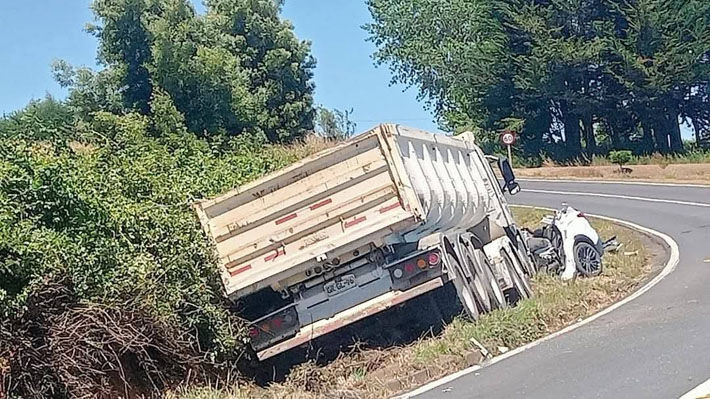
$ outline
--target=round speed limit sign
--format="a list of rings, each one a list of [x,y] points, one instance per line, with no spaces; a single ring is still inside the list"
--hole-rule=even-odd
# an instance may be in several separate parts
[[[515,134],[512,132],[503,132],[500,137],[503,144],[507,146],[513,145],[515,141]]]

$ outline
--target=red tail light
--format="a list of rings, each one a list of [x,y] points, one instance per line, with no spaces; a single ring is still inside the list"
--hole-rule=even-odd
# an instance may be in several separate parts
[[[256,327],[251,327],[249,331],[249,336],[252,338],[254,338],[258,336],[259,334],[259,329]]]
[[[414,264],[411,262],[407,262],[404,267],[405,272],[409,274],[411,274],[413,271],[414,273],[415,268]]]
[[[439,264],[441,260],[441,258],[438,252],[430,252],[428,256],[428,262],[430,266],[435,266]]]
[[[583,213],[581,212],[579,213],[578,213],[577,217],[580,217],[584,218],[588,217]]]
[[[272,327],[276,329],[277,329],[281,328],[283,324],[283,320],[282,319],[277,317],[278,318],[274,318],[271,322]]]

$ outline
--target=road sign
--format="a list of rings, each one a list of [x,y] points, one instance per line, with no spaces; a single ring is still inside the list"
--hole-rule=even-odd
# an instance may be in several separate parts
[[[508,158],[512,163],[512,155],[511,146],[515,143],[516,137],[515,132],[511,131],[505,131],[501,133],[500,137],[501,143],[507,147],[508,157]]]
[[[510,131],[506,131],[501,134],[500,138],[503,145],[509,146],[514,144],[516,137],[515,138],[515,133]]]

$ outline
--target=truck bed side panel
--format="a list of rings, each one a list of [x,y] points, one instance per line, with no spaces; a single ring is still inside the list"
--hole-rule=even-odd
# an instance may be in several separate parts
[[[387,143],[382,130],[375,129],[372,133],[320,153],[213,200],[199,202],[196,206],[203,228],[215,244],[222,268],[223,282],[228,295],[242,296],[275,283],[280,279],[302,271],[318,256],[334,252],[355,242],[381,239],[397,231],[412,228],[418,224],[417,212],[418,204],[411,204],[412,193],[406,193],[390,152],[384,147]]]

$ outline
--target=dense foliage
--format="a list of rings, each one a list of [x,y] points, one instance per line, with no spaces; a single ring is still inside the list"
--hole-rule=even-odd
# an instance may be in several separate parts
[[[333,140],[342,140],[354,135],[357,124],[350,119],[353,112],[352,109],[343,111],[336,109],[331,110],[320,106],[316,111],[314,123],[314,132],[322,137]]]
[[[206,13],[198,16],[189,0],[96,0],[91,4],[99,24],[89,26],[88,31],[99,39],[98,58],[105,68],[98,73],[82,68],[74,68],[62,61],[55,63],[55,75],[60,82],[71,89],[69,105],[86,117],[93,111],[150,113],[150,98],[158,92],[168,94],[177,108],[184,115],[188,130],[202,136],[247,134],[266,137],[270,142],[285,142],[301,136],[313,128],[312,75],[315,62],[310,53],[310,45],[296,38],[289,23],[280,19],[278,5],[271,0],[210,0],[205,2]]]
[[[637,153],[683,151],[679,120],[693,124],[699,143],[710,141],[710,2],[699,0],[368,0],[374,23],[365,26],[377,48],[376,61],[390,65],[395,81],[418,87],[421,97],[429,101],[444,127],[455,130],[478,127],[487,144],[495,142],[494,130],[515,127],[521,134],[522,151],[529,156],[547,155],[556,159],[578,158],[621,148],[633,149]]]
[[[60,281],[75,299],[76,305],[97,304],[103,309],[119,309],[123,312],[138,312],[129,319],[150,320],[173,327],[176,332],[189,332],[201,354],[212,361],[235,359],[244,351],[244,331],[222,296],[216,262],[191,207],[194,200],[215,195],[294,161],[302,153],[243,139],[213,142],[198,138],[181,126],[182,118],[166,96],[153,96],[149,104],[152,119],[137,113],[118,115],[96,111],[90,122],[72,120],[66,106],[51,99],[34,103],[0,122],[0,322],[19,320],[35,311],[29,299],[41,292],[46,285]]]
[[[70,90],[66,102],[47,97],[0,119],[0,396],[35,398],[92,397],[124,395],[124,388],[138,389],[130,395],[150,395],[186,379],[217,378],[203,372],[234,367],[245,355],[247,338],[242,324],[223,296],[216,259],[191,207],[194,200],[214,196],[290,163],[309,152],[312,147],[271,145],[297,140],[314,127],[312,70],[314,66],[308,43],[299,41],[279,14],[280,3],[269,0],[208,0],[205,15],[197,15],[188,0],[96,0],[91,4],[98,22],[87,29],[98,38],[101,69],[76,68],[60,60],[52,68],[57,81]]]

